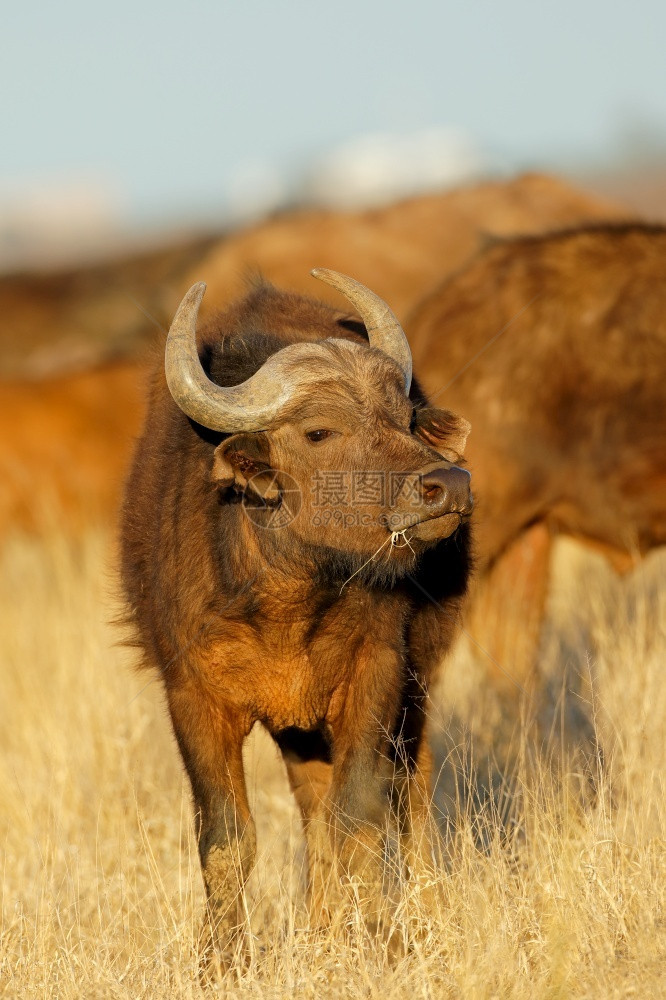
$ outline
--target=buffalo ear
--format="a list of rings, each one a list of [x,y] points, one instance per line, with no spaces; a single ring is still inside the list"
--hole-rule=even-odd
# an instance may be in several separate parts
[[[227,438],[215,448],[211,479],[221,489],[235,488],[242,491],[248,488],[259,497],[269,501],[278,499],[279,491],[275,473],[271,468],[269,462],[269,445],[264,433],[238,433]]]
[[[415,424],[414,433],[426,443],[448,460],[455,463],[462,459],[471,426],[467,420],[447,410],[427,406],[415,410]]]

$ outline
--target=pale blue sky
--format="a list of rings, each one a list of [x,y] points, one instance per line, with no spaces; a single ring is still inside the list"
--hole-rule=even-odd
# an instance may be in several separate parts
[[[666,3],[653,0],[637,3],[579,0],[541,3],[536,0],[470,0],[466,2],[339,0],[335,3],[195,0],[187,5],[163,0],[117,0],[105,7],[75,0],[35,3],[4,3],[0,34],[0,186],[24,178],[89,174],[106,178],[120,190],[134,216],[179,215],[221,202],[226,184],[242,162],[266,161],[287,172],[333,144],[368,131],[407,131],[432,125],[459,126],[500,166],[546,164],[577,155],[602,162],[617,151],[612,144],[626,121],[636,115],[666,134]]]

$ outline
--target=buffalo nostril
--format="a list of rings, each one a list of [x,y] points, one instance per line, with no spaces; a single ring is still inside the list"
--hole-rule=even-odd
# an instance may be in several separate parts
[[[454,465],[446,465],[429,469],[421,478],[422,502],[431,508],[439,508],[443,511],[456,512],[465,515],[471,512],[470,475],[468,471]]]

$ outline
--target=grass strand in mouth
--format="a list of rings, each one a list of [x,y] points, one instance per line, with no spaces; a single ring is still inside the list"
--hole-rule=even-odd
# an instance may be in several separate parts
[[[339,593],[341,594],[347,584],[367,566],[370,564],[392,539],[392,535],[389,535],[387,538],[369,558],[343,582]]]
[[[406,534],[407,528],[400,531],[393,531],[391,535],[391,543],[393,548],[398,548],[409,547],[413,554],[416,554]],[[397,540],[401,539],[400,544]]]

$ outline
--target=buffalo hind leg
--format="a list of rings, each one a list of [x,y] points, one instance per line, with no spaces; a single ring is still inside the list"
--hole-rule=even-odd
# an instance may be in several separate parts
[[[468,611],[467,624],[477,658],[482,660],[492,687],[516,718],[520,692],[532,691],[538,678],[536,666],[548,591],[552,545],[551,531],[546,521],[539,521],[526,528],[502,554],[475,587]]]
[[[319,729],[310,733],[293,727],[276,735],[275,739],[281,749],[287,772],[290,787],[300,810],[306,842],[307,862],[307,890],[310,922],[313,929],[328,926],[331,916],[331,904],[336,895],[336,876],[334,870],[329,825],[329,817],[327,804],[332,774],[330,746]]]
[[[425,871],[430,876],[442,861],[441,841],[432,812],[431,801],[432,750],[425,738],[414,756],[405,754],[405,759],[396,764],[393,788],[393,800],[397,815],[402,857],[408,877],[414,878],[417,873]],[[401,758],[403,752],[399,750]]]
[[[216,704],[203,699],[199,690],[188,685],[187,690],[169,691],[169,703],[175,732],[192,787],[196,817],[199,853],[207,901],[207,914],[200,941],[202,970],[206,977],[231,965],[244,943],[246,921],[243,890],[255,860],[256,850],[255,826],[249,809],[242,757],[242,745],[251,727],[232,714],[227,714]]]

